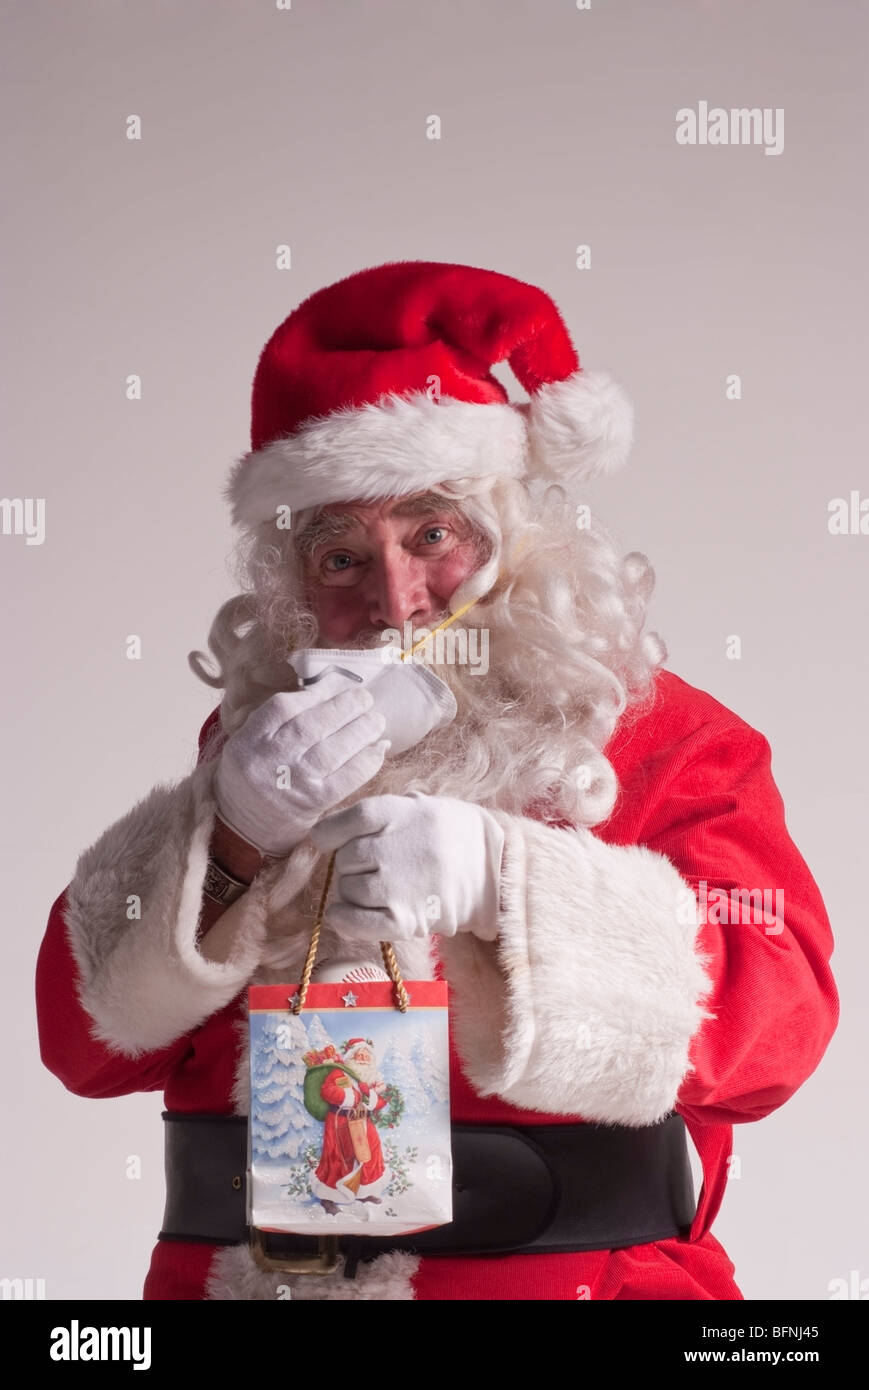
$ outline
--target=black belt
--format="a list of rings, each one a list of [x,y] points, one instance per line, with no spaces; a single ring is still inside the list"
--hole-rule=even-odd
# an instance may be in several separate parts
[[[453,1219],[448,1225],[406,1236],[339,1236],[340,1249],[355,1261],[394,1250],[446,1255],[544,1254],[619,1249],[669,1238],[687,1238],[696,1208],[685,1124],[675,1112],[654,1126],[633,1127],[580,1124],[524,1126],[452,1125]],[[165,1113],[166,1208],[159,1239],[227,1245],[248,1242],[251,1232],[246,1220],[247,1118]],[[268,1254],[316,1252],[318,1236],[268,1233]]]

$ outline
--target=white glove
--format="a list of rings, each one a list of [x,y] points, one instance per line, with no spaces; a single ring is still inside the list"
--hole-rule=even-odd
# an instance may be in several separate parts
[[[416,793],[369,797],[320,821],[310,832],[311,841],[323,852],[337,850],[332,889],[323,922],[344,937],[370,941],[394,941],[471,931],[486,941],[497,937],[504,833],[496,819],[482,807],[458,799]]]
[[[362,687],[348,687],[345,679],[332,672],[308,690],[276,693],[250,714],[244,725],[229,738],[221,753],[214,784],[219,817],[234,831],[262,854],[281,858],[305,838],[310,828],[326,812],[365,785],[380,770],[389,742],[379,739],[386,724],[383,715],[372,710],[373,696]]]

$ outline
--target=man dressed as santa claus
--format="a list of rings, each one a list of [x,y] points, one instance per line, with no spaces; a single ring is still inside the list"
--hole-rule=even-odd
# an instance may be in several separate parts
[[[328,1213],[335,1215],[341,1206],[357,1201],[379,1203],[391,1176],[384,1162],[380,1141],[371,1116],[387,1106],[383,1094],[384,1084],[378,1075],[372,1047],[365,1039],[357,1038],[350,1040],[341,1052],[348,1067],[333,1067],[323,1079],[318,1092],[328,1108],[324,1123],[324,1136],[320,1161],[309,1182],[311,1191]]]
[[[733,1125],[760,1119],[783,1104],[819,1064],[838,1021],[830,926],[818,888],[788,833],[766,738],[717,701],[664,669],[665,645],[643,628],[654,576],[645,555],[625,555],[582,499],[586,481],[623,464],[632,440],[631,406],[607,373],[583,371],[560,312],[542,290],[494,271],[410,260],[361,271],[310,296],[281,324],[262,351],[253,386],[251,451],[235,463],[227,490],[242,537],[243,591],[221,608],[193,670],[224,695],[200,733],[198,766],[175,785],[159,785],[84,853],[52,910],[37,968],[43,1061],[77,1095],[108,1097],[163,1088],[166,1111],[168,1205],[144,1290],[147,1299],[294,1299],[741,1299],[732,1263],[710,1229],[725,1192]],[[334,866],[319,955],[333,978],[378,959],[380,941],[391,942],[405,979],[446,978],[450,996],[454,1221],[420,1237],[341,1240],[337,1269],[310,1273],[302,1235],[277,1241],[286,1269],[265,1268],[251,1247],[242,1197],[248,1103],[246,986],[298,980],[330,862]],[[712,892],[780,890],[781,915],[720,920]],[[530,399],[515,405],[489,368],[506,360]],[[688,1142],[702,1164],[703,1185],[694,1193]]]

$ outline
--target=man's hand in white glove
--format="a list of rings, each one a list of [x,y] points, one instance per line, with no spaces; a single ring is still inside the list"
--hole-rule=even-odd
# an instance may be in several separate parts
[[[320,821],[310,832],[311,841],[323,852],[336,851],[332,892],[324,916],[324,923],[349,940],[392,941],[469,931],[486,940],[496,939],[504,833],[496,819],[482,807],[462,800],[414,792],[405,796],[387,795],[367,798]]]
[[[379,739],[386,724],[383,715],[372,710],[373,698],[363,686],[349,686],[346,677],[331,672],[309,689],[275,694],[250,714],[243,726],[228,739],[222,751],[214,782],[219,816],[228,827],[266,856],[282,857],[303,840],[322,815],[364,786],[380,770],[389,742]]]

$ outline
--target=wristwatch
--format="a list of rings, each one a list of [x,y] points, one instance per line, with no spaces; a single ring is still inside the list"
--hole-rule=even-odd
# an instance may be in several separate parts
[[[226,906],[236,901],[250,887],[250,883],[244,883],[232,877],[217,863],[213,856],[209,856],[203,888],[204,894],[213,900]]]

